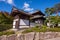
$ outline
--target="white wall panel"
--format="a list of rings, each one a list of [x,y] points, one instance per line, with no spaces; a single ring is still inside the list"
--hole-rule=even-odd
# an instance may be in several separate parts
[[[19,28],[29,28],[29,20],[21,19],[20,18],[20,22],[19,26],[20,24]]]
[[[20,25],[29,25],[29,20],[20,19]]]

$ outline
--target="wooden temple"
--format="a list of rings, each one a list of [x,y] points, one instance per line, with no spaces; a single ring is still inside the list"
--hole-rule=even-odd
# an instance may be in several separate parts
[[[11,14],[14,18],[13,23],[13,29],[15,29],[26,28],[33,27],[31,25],[34,25],[34,27],[36,23],[38,23],[42,25],[43,23],[44,25],[44,20],[45,20],[44,16],[46,16],[40,11],[35,12],[31,14],[29,14],[29,13],[22,10],[20,10],[16,8],[12,8],[12,10]],[[35,22],[31,22],[31,20],[33,21]],[[33,24],[33,23],[34,23],[35,24]]]
[[[44,18],[45,14],[44,14],[40,11],[38,10],[32,14],[34,16],[30,18],[34,21],[34,23],[41,25],[45,24],[44,23],[45,17]]]

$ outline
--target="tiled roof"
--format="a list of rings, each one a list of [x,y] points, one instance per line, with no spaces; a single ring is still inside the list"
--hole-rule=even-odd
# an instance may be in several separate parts
[[[40,14],[44,15],[41,11],[37,10],[31,14],[32,13],[26,12],[24,10],[16,8],[17,7],[13,7],[12,10],[11,14],[12,13],[14,16],[13,12],[16,12],[20,14],[24,14],[29,16],[33,16],[35,14]],[[16,16],[16,13],[15,14]]]

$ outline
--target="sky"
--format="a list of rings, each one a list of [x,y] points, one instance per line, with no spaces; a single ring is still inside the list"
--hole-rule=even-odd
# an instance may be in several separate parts
[[[21,9],[25,11],[31,12],[31,13],[35,11],[35,10],[39,10],[43,12],[44,13],[46,8],[49,8],[54,6],[55,4],[60,3],[60,0],[0,0],[0,11],[4,11],[11,12],[13,6],[14,6],[19,9]]]

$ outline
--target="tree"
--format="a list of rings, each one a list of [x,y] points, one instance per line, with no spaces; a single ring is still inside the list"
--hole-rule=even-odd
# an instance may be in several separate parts
[[[0,12],[0,24],[12,24],[13,18],[11,16],[4,12]]]
[[[51,16],[54,12],[54,8],[46,8],[45,12],[47,15],[47,17],[49,22],[49,26],[50,28],[51,19],[50,18],[50,14]]]
[[[58,12],[60,11],[60,3],[54,5],[56,16],[58,16]]]
[[[56,21],[57,25],[59,22],[59,17],[58,12],[60,12],[60,3],[56,4],[55,4],[53,8],[56,10],[54,10],[56,14],[56,19],[57,23]]]

